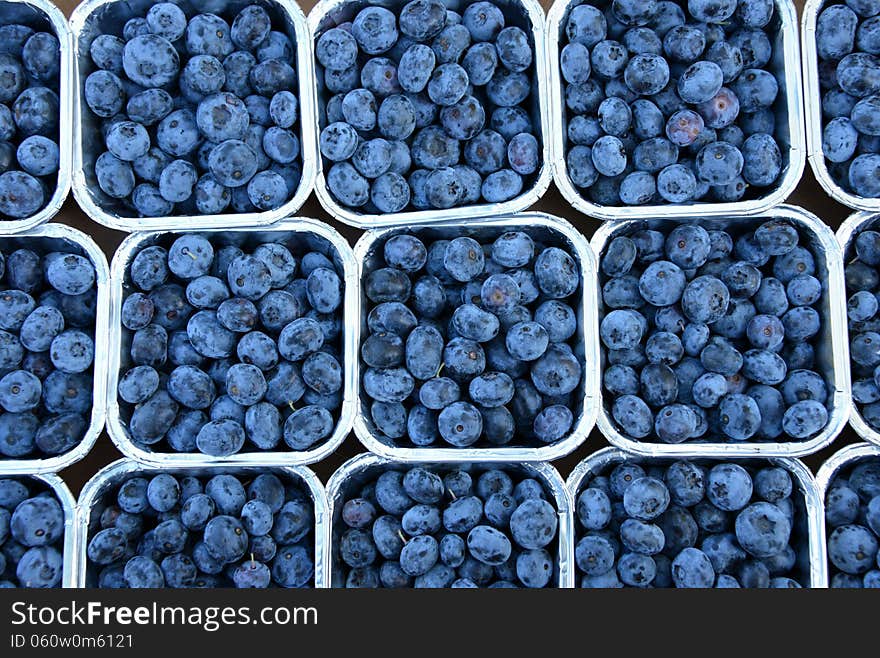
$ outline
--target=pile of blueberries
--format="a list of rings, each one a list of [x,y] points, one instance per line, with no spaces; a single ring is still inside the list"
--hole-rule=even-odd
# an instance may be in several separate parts
[[[334,535],[338,542],[337,564],[347,588],[541,588],[554,586],[558,575],[557,558],[558,511],[542,484],[536,479],[503,468],[447,471],[417,467],[405,471],[388,470],[366,484],[353,496],[345,500]]]
[[[63,544],[65,529],[65,517],[63,509],[54,493],[36,480],[26,478],[0,479],[0,588],[53,588],[61,586],[63,573]]]
[[[286,34],[277,30],[266,10],[257,5],[246,6],[231,18],[231,25],[222,17],[208,12],[189,16],[176,4],[165,2],[153,5],[145,16],[127,20],[120,34],[100,34],[91,42],[89,51],[96,70],[85,79],[83,94],[87,105],[100,122],[105,149],[92,164],[101,191],[145,217],[255,212],[278,209],[295,194],[301,175],[294,45]]]
[[[46,251],[21,247],[13,250],[0,252],[0,399],[0,458],[21,459],[57,456],[69,451],[81,441],[89,425],[92,410],[93,366],[95,354],[94,333],[97,298],[95,267],[88,258],[72,251]],[[3,247],[14,247],[8,241]]]
[[[823,126],[822,149],[830,174],[839,185],[857,196],[875,198],[880,197],[880,0],[846,0],[845,4],[828,2],[818,16],[816,28],[816,48],[819,61],[819,82],[823,93],[821,101]]]
[[[0,219],[15,220],[30,217],[43,208],[54,193],[59,165],[59,108],[60,46],[56,35],[19,24],[0,25]]]
[[[265,588],[272,587],[299,588],[313,586],[315,566],[315,527],[312,498],[299,483],[283,481],[273,473],[263,473],[253,478],[221,473],[212,477],[179,476],[163,473],[151,477],[139,476],[128,479],[105,496],[103,511],[91,521],[87,549],[89,574],[98,588]]]
[[[880,288],[880,232],[873,230],[865,230],[858,234],[846,254],[845,277],[847,296],[847,308],[850,343],[850,354],[852,374],[852,396],[863,419],[876,431],[880,431],[880,316],[878,312]]]
[[[367,323],[369,331],[361,346],[362,388],[375,428],[392,442],[425,447],[445,444],[456,448],[552,444],[568,436],[582,405],[576,393],[583,381],[583,354],[575,351],[578,323],[576,295],[582,290],[578,264],[566,249],[535,242],[526,232],[510,231],[483,243],[471,237],[432,240],[427,245],[411,234],[397,234],[378,246],[386,264],[366,273],[361,285],[369,301]]]
[[[825,501],[825,514],[827,530],[827,556],[830,563],[831,580],[829,585],[833,588],[880,588],[880,459],[866,459],[839,475],[829,486]]]
[[[659,588],[799,588],[810,583],[800,582],[799,551],[806,540],[799,528],[805,515],[788,471],[778,466],[755,466],[724,462],[709,466],[681,460],[667,465],[627,461],[589,480],[577,496],[575,562],[584,588],[654,587]]]
[[[822,431],[828,422],[829,387],[817,367],[815,347],[824,322],[818,309],[825,293],[813,251],[802,244],[798,230],[785,220],[769,220],[750,230],[707,230],[698,225],[679,225],[667,231],[639,230],[610,240],[600,260],[604,312],[599,333],[605,348],[603,386],[606,404],[620,430],[633,439],[666,443],[713,440],[730,442],[806,440]]]
[[[122,305],[124,368],[118,382],[118,395],[131,437],[137,445],[157,451],[164,444],[173,451],[223,457],[243,451],[268,451],[280,447],[303,452],[328,439],[333,433],[342,403],[343,373],[341,350],[343,285],[335,264],[325,254],[269,241],[248,250],[195,234],[183,234],[166,247],[155,245],[138,250],[127,270],[128,294]]]
[[[535,81],[534,46],[528,19],[504,12],[492,1],[453,3],[462,13],[451,10],[440,0],[414,0],[362,8],[350,22],[328,29],[317,37],[315,53],[326,96],[321,122],[320,149],[325,161],[327,184],[331,194],[342,205],[369,213],[391,213],[409,209],[446,209],[458,206],[509,201],[528,188],[542,164],[541,151],[530,111]]]
[[[567,122],[566,158],[569,177],[594,203],[606,206],[682,203],[698,201],[733,202],[766,194],[778,179],[785,162],[777,136],[775,109],[785,101],[771,66],[775,39],[781,25],[774,13],[774,0],[590,0],[573,8],[562,26],[560,62],[563,80]]]

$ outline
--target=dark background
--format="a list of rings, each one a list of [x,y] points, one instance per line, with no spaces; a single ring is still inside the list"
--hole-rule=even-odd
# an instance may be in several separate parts
[[[804,207],[814,213],[835,230],[852,211],[829,198],[815,180],[808,165],[798,186],[787,202]],[[60,473],[76,496],[82,485],[101,468],[122,456],[111,441],[106,432],[102,432],[91,452],[82,460]],[[71,225],[91,235],[104,250],[109,261],[125,234],[108,229],[90,220],[76,204],[71,193],[61,211],[53,220]],[[552,184],[545,196],[531,208],[567,219],[589,239],[601,222],[572,209]],[[352,432],[334,454],[311,466],[324,483],[344,461],[365,450]],[[578,462],[597,450],[610,445],[597,429],[586,440],[574,453],[553,463],[565,478]],[[319,219],[334,227],[353,245],[363,232],[333,220],[319,204],[313,192],[297,215]],[[832,453],[845,445],[859,440],[858,436],[848,425],[830,447],[803,460],[815,471]],[[71,0],[59,0],[56,4],[68,15],[78,3]],[[312,0],[298,2],[306,14],[316,2]],[[804,0],[795,0],[799,16]],[[551,4],[550,0],[540,0],[546,10]],[[806,104],[819,100],[806,98]]]

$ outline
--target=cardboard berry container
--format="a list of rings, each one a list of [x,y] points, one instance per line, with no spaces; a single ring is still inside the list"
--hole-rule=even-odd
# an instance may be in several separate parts
[[[821,547],[820,553],[824,579],[819,586],[828,588],[830,580],[829,575],[830,568],[827,551],[827,529],[824,510],[826,496],[837,478],[843,470],[851,468],[861,463],[869,461],[880,461],[880,447],[867,443],[859,443],[846,446],[838,451],[826,460],[818,470],[816,477],[819,499],[822,505],[819,523],[819,540]]]
[[[110,301],[110,335],[106,403],[108,410],[108,434],[125,457],[156,467],[199,466],[280,466],[315,463],[336,450],[350,432],[355,414],[356,380],[355,365],[357,342],[355,324],[358,282],[354,258],[351,248],[342,236],[326,224],[313,219],[294,218],[260,229],[211,229],[190,232],[206,237],[216,245],[238,245],[250,248],[262,243],[279,243],[295,249],[304,247],[324,254],[335,264],[344,286],[341,350],[343,370],[343,399],[334,431],[329,438],[305,451],[286,450],[286,443],[275,450],[242,452],[226,457],[213,457],[199,453],[182,453],[154,450],[149,446],[140,446],[133,439],[128,428],[129,417],[121,408],[117,395],[119,374],[131,366],[126,333],[121,321],[122,306],[126,297],[133,291],[129,275],[129,266],[136,255],[144,248],[155,245],[168,246],[185,232],[168,231],[134,233],[124,240],[117,250],[112,263]]]
[[[531,38],[534,49],[531,69],[532,87],[526,108],[532,119],[534,134],[539,143],[541,157],[538,171],[531,175],[532,181],[519,195],[510,200],[499,203],[484,202],[445,209],[405,210],[396,213],[370,214],[343,205],[335,199],[328,188],[317,136],[326,124],[324,107],[331,94],[324,88],[322,68],[314,58],[314,52],[309,53],[313,65],[317,92],[315,113],[317,130],[314,142],[314,157],[318,168],[315,189],[319,202],[335,219],[353,226],[366,229],[392,226],[457,222],[491,214],[498,215],[520,212],[536,203],[548,189],[551,177],[549,144],[553,128],[549,118],[549,112],[544,29],[544,10],[537,0],[491,0],[505,16],[507,26],[519,26]],[[370,2],[366,0],[321,0],[309,13],[308,20],[314,43],[327,30],[353,19],[360,10],[370,5],[379,5],[398,12],[409,0],[389,0],[382,2]],[[460,11],[476,0],[465,0],[458,5]]]
[[[742,460],[744,466],[772,466],[784,468],[792,478],[793,486],[792,498],[795,505],[796,517],[792,532],[798,536],[799,544],[793,547],[797,554],[796,568],[798,573],[796,578],[804,587],[819,588],[826,586],[827,576],[824,555],[824,517],[823,496],[811,472],[800,460],[791,458],[769,458],[762,460]],[[666,466],[677,460],[658,456],[646,457],[630,454],[616,448],[604,448],[579,463],[570,474],[566,484],[574,507],[581,491],[586,488],[593,477],[605,475],[616,466],[625,463],[633,463],[645,466]],[[729,456],[720,452],[716,455],[702,455],[698,458],[687,460],[706,466],[730,461]],[[577,542],[577,531],[573,529],[573,543]]]
[[[820,85],[818,72],[819,62],[816,39],[817,19],[822,9],[833,4],[824,0],[807,0],[803,6],[801,34],[803,53],[803,75],[805,99],[807,152],[809,163],[817,180],[826,193],[836,201],[853,209],[879,211],[880,207],[880,198],[863,197],[845,189],[832,176],[828,168],[822,144],[823,134],[823,124],[822,103],[823,91]]]
[[[854,256],[854,241],[863,230],[876,230],[880,224],[880,214],[862,211],[852,214],[839,228],[836,235],[841,247],[843,262],[849,262]],[[854,400],[848,422],[860,437],[880,447],[880,432],[867,423],[861,413]],[[846,306],[847,298],[845,287],[841,294],[842,303]],[[847,333],[847,348],[851,338]]]
[[[12,458],[0,457],[0,477],[7,474],[38,474],[58,472],[80,460],[88,454],[104,427],[106,416],[106,382],[109,357],[106,338],[109,332],[109,316],[110,278],[109,267],[104,253],[89,236],[65,224],[49,223],[20,234],[9,236],[0,236],[0,251],[7,254],[17,249],[34,249],[43,254],[59,250],[67,250],[89,259],[95,268],[97,298],[94,331],[94,360],[91,370],[93,379],[92,390],[92,408],[87,427],[81,441],[69,451],[56,456],[46,457]]]
[[[556,507],[558,514],[557,548],[554,575],[549,588],[572,588],[574,584],[574,566],[572,533],[573,525],[573,505],[568,491],[559,473],[552,465],[541,462],[495,462],[447,463],[443,464],[404,460],[385,459],[376,455],[363,453],[347,461],[332,475],[327,484],[328,511],[327,520],[329,550],[326,565],[325,581],[330,588],[345,588],[345,583],[339,550],[339,544],[344,527],[341,517],[343,505],[349,498],[357,496],[361,487],[389,470],[403,471],[419,466],[434,471],[445,471],[501,468],[539,481],[543,486],[550,502]]]
[[[571,452],[584,442],[595,424],[598,408],[599,371],[594,367],[599,361],[595,258],[584,237],[565,221],[544,213],[523,213],[518,215],[483,219],[467,225],[433,224],[408,228],[385,229],[367,232],[354,247],[358,270],[359,291],[356,302],[357,332],[354,361],[358,370],[355,384],[360,392],[354,426],[355,434],[369,451],[387,458],[423,462],[552,461]],[[367,322],[369,301],[363,283],[368,274],[382,265],[382,250],[385,242],[394,235],[406,233],[428,241],[468,236],[480,241],[491,241],[507,231],[523,231],[539,242],[564,249],[574,258],[580,270],[581,286],[575,294],[573,303],[578,325],[574,338],[574,352],[583,366],[581,385],[574,392],[574,424],[568,436],[554,443],[535,447],[514,446],[457,448],[441,442],[431,447],[406,446],[385,436],[376,429],[369,412],[370,399],[361,387],[361,376],[365,368],[360,359],[360,343],[368,335]]]
[[[568,202],[581,213],[602,220],[620,220],[634,218],[697,218],[719,220],[730,215],[750,215],[763,212],[785,201],[794,190],[802,175],[806,156],[804,141],[803,100],[800,78],[801,70],[796,8],[793,0],[775,0],[776,32],[770,39],[774,54],[766,69],[774,74],[779,86],[779,94],[773,108],[776,116],[777,138],[783,158],[783,168],[778,180],[760,197],[732,202],[694,202],[683,204],[668,203],[638,206],[604,206],[590,201],[585,190],[576,188],[568,173],[566,158],[569,148],[567,144],[567,111],[564,98],[564,86],[559,61],[561,50],[565,46],[564,29],[571,10],[582,4],[601,5],[590,0],[556,0],[548,13],[546,29],[551,110],[553,126],[551,149],[554,181]],[[684,5],[688,3],[677,0],[675,4]]]
[[[79,205],[91,219],[110,228],[128,232],[144,230],[184,230],[200,227],[204,228],[266,226],[292,215],[302,206],[313,188],[316,169],[313,157],[315,135],[313,71],[311,65],[309,29],[303,12],[296,3],[285,0],[256,0],[238,5],[239,9],[249,4],[256,4],[266,9],[272,20],[272,30],[285,32],[294,44],[299,106],[299,126],[301,178],[294,196],[280,207],[271,211],[242,213],[226,212],[215,215],[183,215],[160,217],[141,217],[125,200],[111,198],[100,189],[94,170],[95,160],[105,150],[100,119],[92,114],[84,98],[85,79],[97,69],[90,57],[89,48],[94,38],[105,33],[119,36],[126,21],[136,16],[144,16],[154,3],[149,0],[86,0],[75,9],[70,18],[76,83],[73,87],[73,121],[75,125],[73,175],[73,193]],[[192,7],[183,6],[189,14],[193,12]]]
[[[850,414],[851,395],[848,345],[846,327],[846,302],[841,251],[831,229],[812,214],[798,207],[783,205],[754,217],[727,217],[700,220],[676,219],[641,219],[604,223],[594,235],[591,245],[600,264],[607,246],[614,237],[629,235],[641,229],[653,229],[667,232],[679,224],[695,223],[711,230],[753,230],[766,221],[777,219],[787,221],[797,229],[805,246],[810,247],[816,262],[816,276],[823,284],[823,295],[816,308],[823,322],[816,348],[816,371],[823,375],[829,395],[826,405],[828,421],[824,429],[811,438],[778,442],[741,441],[719,442],[711,439],[671,444],[634,439],[624,434],[612,417],[607,399],[600,402],[598,428],[613,446],[642,456],[659,457],[698,457],[709,456],[737,458],[746,457],[798,457],[814,453],[830,444],[843,428]],[[602,304],[601,281],[597,279],[600,316],[605,316]],[[601,370],[605,368],[605,350],[602,349]],[[600,388],[600,398],[605,397]]]
[[[73,42],[66,18],[59,8],[47,0],[6,0],[0,3],[0,25],[15,24],[24,24],[38,31],[46,31],[54,34],[59,41],[60,51],[59,95],[59,131],[58,136],[59,156],[59,167],[56,185],[44,207],[32,216],[20,219],[0,220],[0,235],[27,231],[51,220],[60,210],[70,191],[72,171],[73,127],[69,119],[73,110],[74,86]]]
[[[315,474],[308,468],[301,466],[284,466],[268,463],[222,467],[195,464],[184,466],[166,467],[142,465],[127,459],[120,459],[102,468],[83,486],[76,508],[76,541],[73,550],[75,554],[75,572],[70,586],[81,588],[97,588],[97,573],[88,565],[87,550],[90,535],[99,530],[101,514],[111,502],[108,496],[115,495],[114,489],[132,477],[150,477],[163,473],[181,477],[191,476],[206,477],[222,474],[229,474],[242,478],[252,477],[271,472],[287,484],[297,484],[308,493],[313,502],[314,520],[314,565],[313,588],[326,588],[325,576],[328,551],[326,539],[327,532],[327,501],[324,488]]]

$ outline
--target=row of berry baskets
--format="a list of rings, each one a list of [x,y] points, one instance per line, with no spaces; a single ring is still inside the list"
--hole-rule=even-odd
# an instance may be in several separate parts
[[[307,19],[293,2],[258,2],[271,35],[260,45],[227,31],[242,7],[218,3],[217,45],[189,35],[214,25],[205,16],[181,15],[187,34],[150,33],[145,17],[153,3],[95,0],[80,4],[69,21],[49,2],[22,2],[6,19],[56,34],[62,64],[43,80],[26,111],[45,104],[66,120],[28,119],[21,135],[56,133],[58,168],[43,181],[52,191],[28,190],[44,200],[37,209],[20,198],[3,206],[16,213],[3,221],[3,232],[25,231],[50,219],[60,208],[71,185],[78,203],[93,220],[124,231],[268,225],[295,214],[314,187],[321,204],[339,221],[364,228],[450,221],[519,212],[540,199],[553,177],[566,199],[582,213],[603,219],[639,217],[715,217],[762,212],[784,201],[800,180],[807,155],[821,184],[833,198],[856,209],[878,209],[871,179],[877,178],[869,81],[876,63],[868,24],[855,43],[857,15],[844,17],[834,50],[835,14],[816,20],[825,5],[811,1],[803,13],[803,71],[793,2],[759,3],[759,7],[717,22],[693,10],[647,7],[645,20],[629,16],[621,5],[606,26],[604,3],[557,2],[547,16],[534,0],[492,2],[479,18],[499,23],[482,36],[472,15],[468,34],[452,18],[433,46],[441,55],[435,90],[418,71],[397,82],[397,66],[419,69],[418,52],[401,57],[412,38],[398,35],[392,13],[357,2],[321,1]],[[394,34],[385,46],[359,43],[349,35],[359,16]],[[505,49],[524,48],[520,64],[498,59],[500,44],[490,47],[504,25],[515,31],[505,35]],[[242,164],[239,141],[267,143],[272,154]],[[454,166],[468,171],[431,183],[434,194],[424,194],[428,171]],[[159,174],[170,157],[183,158],[169,172],[168,191],[160,195]],[[253,193],[238,185],[252,176],[251,165],[265,173]],[[250,115],[253,135],[235,132],[238,111]],[[236,142],[210,162],[210,147],[232,135]],[[143,67],[138,48],[168,61]],[[691,172],[703,150],[708,163],[696,181]],[[631,172],[634,159],[638,170],[621,192],[620,172]],[[220,100],[211,99],[213,80],[225,80]],[[181,105],[162,89],[181,85]],[[355,154],[359,135],[376,136]],[[173,155],[154,156],[151,139]],[[624,38],[620,15],[636,26]],[[486,80],[476,62],[493,61]],[[657,177],[662,168],[681,164],[690,166]],[[848,65],[838,81],[838,59]],[[173,25],[175,15],[155,17]],[[670,87],[670,75],[686,81]],[[403,1],[391,7],[400,17]],[[185,69],[183,56],[196,61]]]
[[[22,516],[27,506],[44,507],[53,499],[64,522],[35,531],[13,523],[10,541],[22,585],[67,587],[266,586],[270,581],[285,587],[447,587],[504,586],[549,587],[730,587],[861,587],[876,586],[876,507],[880,448],[866,443],[847,446],[827,460],[815,478],[797,458],[775,458],[740,461],[708,457],[689,461],[633,455],[613,448],[602,449],[577,465],[566,482],[550,464],[508,463],[422,464],[362,454],[343,464],[324,487],[311,470],[303,466],[154,467],[123,459],[104,467],[84,487],[77,502],[57,474],[29,475],[2,480],[4,504],[14,499]],[[199,542],[189,557],[179,555],[188,528],[209,541],[215,531],[208,519],[227,520],[240,515],[241,550],[233,547],[228,569]],[[492,526],[511,530],[501,555],[485,550],[474,536]],[[436,505],[443,508],[445,537],[421,517]],[[651,482],[666,495],[657,502],[655,492],[627,495],[628,488]],[[253,513],[258,508],[274,513],[274,529],[268,534]],[[661,528],[666,538],[655,549],[640,528]],[[161,511],[183,501],[183,525]],[[465,509],[473,501],[488,517],[485,526]],[[249,580],[258,566],[266,571],[264,585]],[[703,563],[690,561],[689,551],[702,554]],[[467,533],[468,550],[456,533]],[[409,493],[433,504],[418,504]],[[210,513],[197,509],[208,500]],[[699,532],[701,552],[693,549]],[[867,504],[867,519],[858,513]],[[174,524],[184,537],[175,538]]]
[[[569,454],[585,441],[595,425],[613,446],[644,456],[798,457],[828,447],[848,421],[860,436],[879,445],[876,305],[878,215],[855,213],[835,235],[813,215],[795,206],[780,206],[764,215],[716,220],[633,220],[605,224],[589,244],[569,223],[546,214],[524,213],[465,225],[439,224],[368,231],[353,249],[329,226],[303,217],[255,230],[132,233],[120,246],[110,266],[90,237],[62,224],[50,224],[1,240],[8,288],[3,296],[4,422],[2,472],[56,472],[83,458],[105,426],[123,455],[149,465],[309,464],[330,455],[353,430],[365,447],[382,457],[420,461],[550,461]],[[56,261],[67,279],[54,276]]]

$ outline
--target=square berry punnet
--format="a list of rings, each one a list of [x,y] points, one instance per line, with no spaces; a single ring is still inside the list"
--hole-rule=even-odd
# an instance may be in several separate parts
[[[364,229],[392,226],[462,221],[490,214],[497,215],[523,211],[539,200],[547,190],[551,179],[549,144],[551,137],[545,46],[545,12],[537,0],[489,0],[503,14],[506,27],[519,27],[527,36],[532,52],[532,62],[526,71],[531,81],[530,95],[518,108],[525,110],[532,121],[532,133],[537,140],[539,161],[536,172],[523,176],[522,191],[509,200],[498,202],[481,201],[442,209],[414,209],[411,204],[399,212],[381,213],[374,208],[368,211],[345,206],[334,197],[328,185],[327,175],[332,163],[321,155],[318,136],[328,124],[326,108],[332,95],[324,83],[324,69],[313,56],[314,73],[317,92],[315,158],[318,169],[315,189],[318,199],[324,208],[337,220]],[[310,12],[308,18],[314,44],[329,30],[353,20],[360,10],[374,5],[386,8],[397,16],[409,0],[393,0],[376,4],[362,0],[322,0]],[[462,13],[477,0],[465,0],[449,8]],[[489,106],[486,102],[487,107],[484,127],[489,128]],[[360,56],[355,66],[361,66],[365,60]],[[409,174],[418,169],[414,163],[409,170]],[[464,152],[464,139],[460,147]],[[432,45],[429,38],[425,45]],[[387,52],[377,56],[385,57]]]
[[[109,322],[110,273],[105,255],[90,237],[71,227],[58,223],[50,223],[32,229],[22,234],[0,237],[0,249],[6,256],[19,249],[30,250],[42,256],[54,252],[73,253],[84,257],[90,261],[95,271],[94,289],[96,294],[95,313],[93,319],[94,361],[85,373],[92,377],[91,394],[91,411],[85,414],[86,425],[81,438],[77,444],[65,452],[52,456],[0,459],[0,474],[34,474],[58,472],[84,458],[91,449],[104,427],[106,412],[106,384],[109,355],[106,342],[110,331]]]
[[[272,474],[288,485],[296,485],[306,493],[313,503],[314,527],[312,531],[314,535],[313,553],[314,573],[310,587],[317,588],[326,588],[326,565],[329,553],[327,519],[327,502],[324,488],[317,476],[307,467],[264,463],[258,464],[218,467],[195,465],[171,467],[143,465],[128,459],[120,459],[101,469],[84,485],[79,498],[75,523],[75,532],[68,533],[71,537],[75,534],[75,542],[71,539],[74,564],[68,587],[98,587],[98,572],[90,563],[87,554],[88,541],[100,528],[101,515],[108,506],[115,505],[117,489],[125,482],[134,477],[150,478],[161,473],[166,473],[181,478],[189,476],[208,478],[222,474],[229,474],[244,480],[263,474]]]
[[[261,244],[278,243],[296,253],[313,251],[321,254],[332,262],[342,283],[342,302],[338,309],[342,331],[338,339],[340,363],[342,367],[341,405],[333,414],[335,422],[330,436],[301,451],[292,450],[282,440],[273,450],[258,450],[249,440],[241,451],[228,456],[213,457],[197,452],[175,452],[166,445],[159,446],[137,445],[128,426],[134,407],[120,400],[117,390],[120,377],[133,365],[130,357],[131,331],[122,325],[122,309],[125,299],[137,289],[130,277],[130,265],[141,250],[157,245],[167,248],[186,232],[143,232],[131,235],[118,248],[112,264],[110,300],[112,329],[109,344],[109,380],[107,385],[108,431],[111,438],[124,455],[139,462],[155,466],[284,465],[314,463],[332,453],[350,433],[356,410],[356,376],[355,372],[356,332],[354,323],[357,289],[356,268],[351,249],[342,236],[322,222],[305,218],[297,218],[257,230],[246,229],[208,230],[191,233],[208,239],[215,248],[235,245],[247,250]],[[303,408],[297,401],[296,408]]]
[[[803,8],[801,32],[801,38],[803,50],[803,77],[806,121],[806,138],[807,158],[818,182],[828,195],[840,203],[858,210],[875,211],[880,210],[880,199],[860,196],[846,189],[836,181],[829,170],[829,163],[826,159],[823,147],[823,119],[822,102],[825,91],[820,84],[820,63],[817,44],[817,31],[818,17],[822,10],[834,4],[825,0],[807,0]]]
[[[0,8],[0,25],[19,24],[27,26],[36,31],[44,31],[55,35],[58,40],[60,49],[60,72],[58,80],[59,121],[57,138],[59,150],[59,166],[55,188],[48,191],[44,206],[30,217],[12,220],[0,220],[0,233],[6,234],[26,231],[51,220],[60,210],[71,188],[72,164],[73,124],[69,119],[73,113],[75,90],[73,68],[73,49],[71,33],[65,16],[57,6],[47,0],[21,0],[4,4]]]
[[[875,231],[880,223],[880,215],[871,212],[863,211],[854,213],[843,223],[837,233],[837,238],[840,244],[845,266],[857,257],[855,250],[855,242],[861,232],[870,230]],[[849,416],[849,423],[860,437],[876,445],[880,445],[880,432],[866,421],[857,402],[853,399],[851,412]],[[848,298],[846,290],[841,293],[843,301]],[[855,336],[850,334],[847,345]]]
[[[77,501],[63,479],[58,475],[54,473],[7,475],[0,473],[0,479],[12,479],[20,482],[28,488],[33,496],[43,495],[49,493],[57,500],[64,514],[63,537],[57,541],[56,547],[62,552],[63,566],[61,581],[58,587],[69,588],[76,587],[77,579],[77,565],[76,561],[77,545]],[[15,572],[15,566],[10,559],[7,563],[7,571]]]
[[[824,555],[824,540],[823,536],[824,514],[821,490],[809,469],[800,460],[788,458],[770,458],[755,460],[746,459],[739,462],[746,468],[778,467],[787,471],[792,481],[791,501],[794,505],[794,517],[792,526],[793,548],[796,554],[796,561],[792,577],[803,587],[818,588],[827,586],[827,576]],[[615,467],[625,464],[636,464],[648,471],[653,467],[668,467],[675,459],[657,456],[637,456],[615,448],[605,448],[595,453],[575,466],[568,478],[566,484],[574,507],[582,491],[589,487],[593,478],[608,475]],[[681,459],[709,469],[718,464],[731,463],[726,455],[720,454]],[[572,530],[573,544],[577,544],[584,532],[579,520],[575,517]]]
[[[635,217],[656,218],[719,218],[730,215],[751,214],[765,211],[785,201],[799,181],[805,164],[803,97],[800,78],[801,70],[796,8],[792,0],[774,0],[774,14],[769,24],[772,55],[765,69],[772,73],[778,86],[778,94],[772,108],[776,127],[775,136],[782,155],[782,170],[775,182],[766,188],[763,194],[756,196],[746,191],[744,198],[734,202],[699,201],[637,205],[605,205],[591,201],[586,190],[576,187],[569,174],[566,157],[573,145],[567,137],[567,127],[571,112],[566,108],[565,83],[561,73],[560,54],[568,40],[565,34],[566,23],[572,11],[580,5],[591,5],[601,10],[609,10],[611,3],[600,0],[557,0],[548,12],[547,31],[548,71],[550,75],[550,100],[553,127],[551,153],[554,180],[565,198],[581,213],[603,220],[622,220]],[[689,3],[673,0],[675,4],[686,11]],[[683,147],[679,161],[689,156]]]
[[[815,260],[815,276],[822,284],[822,295],[815,304],[821,323],[815,346],[815,370],[823,377],[827,392],[827,423],[821,431],[808,438],[770,441],[720,441],[712,436],[711,426],[705,438],[677,443],[661,443],[652,427],[649,439],[637,439],[626,434],[612,416],[611,397],[600,391],[599,429],[613,446],[643,456],[695,457],[724,455],[730,457],[797,457],[810,454],[830,444],[843,428],[850,413],[851,400],[844,285],[840,248],[830,229],[816,217],[797,207],[784,205],[754,217],[730,217],[696,222],[706,230],[728,230],[735,236],[756,228],[768,220],[779,220],[793,226],[798,232],[802,245],[810,250]],[[694,220],[656,219],[637,219],[603,224],[593,237],[591,244],[601,267],[608,246],[615,237],[628,236],[642,229],[661,230],[666,236],[673,228]],[[600,323],[608,311],[601,300],[604,278],[597,279]],[[601,367],[603,371],[607,366],[607,349],[601,346]]]
[[[343,507],[347,500],[358,497],[364,486],[375,481],[379,476],[388,471],[403,472],[418,466],[442,476],[452,471],[463,470],[473,475],[492,469],[499,469],[538,481],[544,490],[547,500],[555,507],[558,514],[557,535],[552,545],[547,547],[554,558],[554,573],[547,588],[572,588],[574,584],[572,503],[564,482],[555,468],[548,463],[500,462],[432,463],[406,459],[388,459],[372,454],[361,454],[345,462],[332,476],[327,484],[328,507],[326,516],[328,551],[325,580],[326,586],[332,588],[346,588],[344,565],[340,555],[340,544],[345,525],[342,515]]]
[[[373,453],[392,459],[438,462],[513,461],[540,461],[556,459],[573,451],[587,438],[595,423],[598,403],[599,371],[596,366],[599,362],[595,288],[592,283],[596,276],[595,258],[580,234],[567,222],[542,213],[525,213],[513,216],[485,218],[473,225],[435,224],[406,228],[374,230],[366,233],[355,247],[355,256],[359,269],[358,279],[360,283],[357,307],[357,353],[354,358],[358,372],[355,385],[359,392],[354,429],[361,442]],[[409,234],[427,242],[468,236],[487,245],[503,234],[512,231],[521,231],[546,247],[558,247],[568,252],[574,260],[582,283],[570,298],[577,321],[577,328],[569,343],[582,367],[580,383],[571,394],[572,427],[561,439],[549,444],[540,444],[515,434],[509,445],[481,447],[455,447],[438,440],[435,445],[421,447],[385,436],[373,423],[370,407],[371,399],[365,392],[362,379],[367,367],[360,355],[360,346],[368,335],[368,316],[372,303],[366,296],[364,284],[369,274],[383,266],[383,248],[386,241],[396,235]]]
[[[312,156],[315,126],[309,28],[304,14],[296,3],[277,0],[256,0],[243,4],[232,4],[218,14],[231,25],[236,12],[246,5],[257,5],[265,9],[272,21],[271,30],[284,32],[293,44],[292,64],[296,75],[294,91],[298,101],[298,117],[293,129],[299,140],[300,155],[295,162],[301,165],[301,176],[296,190],[284,204],[273,210],[235,213],[230,205],[223,213],[208,215],[176,215],[161,217],[140,217],[127,200],[112,198],[101,190],[95,171],[96,158],[105,150],[100,119],[93,114],[85,100],[85,82],[88,76],[98,70],[90,54],[91,43],[98,36],[104,34],[121,36],[123,27],[132,17],[143,17],[155,3],[148,0],[88,0],[76,8],[70,18],[75,82],[71,93],[74,97],[73,120],[76,124],[73,142],[73,191],[78,203],[90,218],[108,227],[123,231],[188,229],[198,225],[208,229],[222,227],[266,226],[292,215],[302,206],[313,187],[316,167]],[[200,12],[187,5],[183,6],[189,19]],[[172,96],[179,95],[175,85]],[[173,44],[180,45],[183,37]]]
[[[821,514],[821,523],[819,529],[820,554],[819,554],[822,579],[818,586],[825,587],[833,586],[832,581],[836,579],[829,573],[833,570],[841,575],[828,558],[828,538],[834,529],[825,516],[827,495],[834,490],[839,479],[850,477],[853,469],[860,466],[871,468],[880,462],[880,447],[871,443],[858,443],[843,447],[826,460],[819,469],[816,476]],[[855,519],[852,524],[866,525],[864,518],[859,515],[863,520]],[[863,500],[860,509],[865,509]],[[857,525],[843,527],[858,527]],[[861,579],[861,573],[856,577]]]

